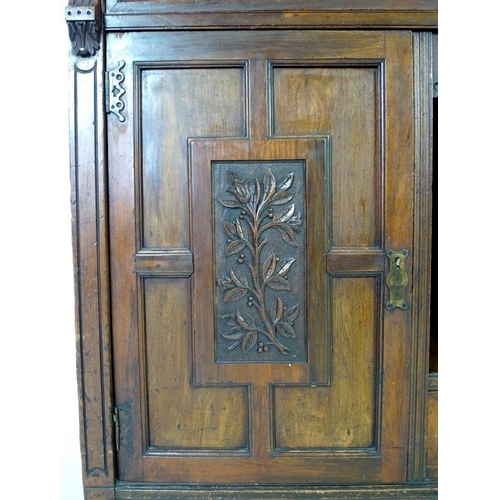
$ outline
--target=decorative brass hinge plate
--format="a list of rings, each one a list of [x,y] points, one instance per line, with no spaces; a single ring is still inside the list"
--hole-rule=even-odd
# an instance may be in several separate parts
[[[409,305],[404,296],[405,289],[408,284],[409,279],[405,267],[405,260],[409,253],[408,250],[403,250],[396,252],[392,250],[388,250],[387,255],[389,258],[389,264],[390,268],[386,278],[386,282],[389,289],[389,300],[386,305],[387,309],[392,310],[396,308],[400,308],[404,310],[408,309]]]
[[[125,116],[121,113],[124,109],[125,105],[122,98],[125,93],[125,90],[122,85],[124,81],[124,73],[121,71],[125,65],[125,61],[119,61],[117,66],[113,69],[107,72],[106,73],[105,83],[106,87],[105,91],[106,99],[106,113],[114,113],[118,118],[121,123],[125,122]]]

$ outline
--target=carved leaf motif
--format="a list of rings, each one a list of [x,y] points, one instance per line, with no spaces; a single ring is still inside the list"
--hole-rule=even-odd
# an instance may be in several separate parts
[[[237,219],[235,224],[237,233],[240,239],[246,239],[244,233],[243,228],[239,220]]]
[[[100,48],[100,44],[99,40],[100,36],[100,24],[94,20],[92,21],[67,21],[68,31],[69,37],[72,43],[73,53],[76,55],[83,57],[89,57],[95,55]]]
[[[236,315],[236,319],[239,325],[247,330],[255,330],[255,322],[253,317],[249,314],[245,312],[240,309],[238,309]]]
[[[237,236],[237,232],[236,229],[235,224],[234,224],[230,222],[224,221],[224,225],[223,226],[224,232],[229,238],[233,238]]]
[[[298,245],[297,241],[296,240],[295,234],[291,227],[286,224],[281,224],[274,226],[280,233],[284,241],[290,245],[293,246],[297,247]]]
[[[294,321],[297,317],[299,313],[299,306],[297,303],[296,305],[290,308],[289,308],[284,312],[283,317],[284,318],[291,322]]]
[[[234,288],[229,290],[225,294],[223,302],[225,303],[231,301],[235,301],[239,300],[247,295],[248,291],[245,289],[238,288]]]
[[[276,259],[274,252],[272,252],[269,256],[264,263],[262,267],[262,276],[264,280],[268,279],[274,274],[276,267],[277,262]]]
[[[288,207],[285,207],[281,208],[274,214],[273,219],[274,222],[278,222],[282,223],[286,222],[291,219],[294,213],[295,209],[295,205],[293,204]]]
[[[282,191],[280,191],[275,194],[272,199],[272,204],[275,205],[283,205],[287,203],[293,199],[294,198],[294,194],[293,193],[289,193]]]
[[[245,353],[252,349],[256,344],[258,339],[258,335],[256,331],[255,331],[248,333],[244,338],[242,342],[242,348]]]
[[[245,334],[245,331],[240,329],[240,330],[237,331],[233,333],[227,333],[221,335],[228,340],[239,340],[243,338]]]
[[[238,272],[238,276],[232,269],[230,272],[232,281],[237,287],[244,288],[248,287],[248,281],[247,277],[243,274]]]
[[[225,254],[227,256],[233,255],[239,253],[245,248],[245,244],[238,240],[234,241],[233,241],[226,247]]]
[[[230,200],[224,199],[219,199],[219,202],[224,206],[228,208],[240,208],[242,207],[241,203]]]
[[[228,314],[227,315],[223,315],[222,318],[228,326],[233,326],[233,327],[237,325],[234,315]]]
[[[288,190],[291,186],[292,185],[294,180],[294,176],[293,172],[291,172],[283,177],[279,180],[277,182],[277,189],[280,191]]]
[[[234,195],[237,200],[242,203],[247,203],[250,199],[250,194],[248,188],[248,181],[241,181],[235,179],[233,185],[227,189],[228,192]]]
[[[234,199],[217,199],[224,207],[241,210],[233,221],[223,221],[222,228],[228,242],[223,253],[228,257],[239,254],[237,260],[239,264],[247,264],[241,267],[228,269],[231,276],[216,280],[224,294],[223,303],[238,301],[249,295],[246,305],[248,309],[239,306],[234,314],[224,314],[221,319],[232,329],[221,334],[223,338],[234,342],[225,349],[230,351],[240,346],[243,352],[247,353],[259,343],[258,353],[268,352],[270,346],[274,346],[283,355],[291,354],[290,349],[279,341],[278,337],[289,339],[298,338],[292,323],[299,315],[299,304],[287,308],[279,294],[274,294],[274,298],[270,301],[268,294],[270,290],[281,291],[292,291],[292,286],[288,280],[288,276],[296,259],[292,257],[286,257],[280,262],[276,249],[280,247],[278,239],[266,237],[266,233],[273,229],[277,230],[286,244],[295,247],[299,246],[295,234],[302,223],[300,211],[296,213],[296,203],[289,204],[296,194],[288,191],[294,184],[294,173],[290,172],[277,180],[269,167],[265,172],[261,182],[258,178],[244,179],[238,173],[230,171],[226,173],[227,181],[230,185],[226,190]],[[265,259],[263,259],[263,249],[267,244],[272,248]]]
[[[291,290],[291,286],[289,282],[285,279],[279,276],[272,276],[267,283],[273,290],[281,291],[286,290],[290,291]]]
[[[276,324],[276,329],[278,333],[284,337],[289,338],[297,338],[296,335],[295,331],[293,327],[287,323],[283,322]]]
[[[274,194],[276,189],[276,180],[270,169],[268,169],[265,174],[264,177],[264,194],[263,199],[264,201],[268,201]]]
[[[283,316],[284,310],[284,306],[283,302],[279,296],[275,295],[275,299],[272,305],[270,310],[271,316],[272,319],[274,324],[281,320]]]
[[[289,271],[290,271],[293,264],[293,263],[297,260],[293,258],[289,258],[280,268],[278,271],[278,274],[283,277],[288,275]]]
[[[299,226],[303,225],[302,224],[301,216],[301,212],[300,211],[290,219],[289,223],[293,230],[297,232],[299,231]]]
[[[228,351],[229,351],[233,350],[241,344],[242,342],[243,341],[239,340],[237,341],[225,349]]]
[[[254,182],[250,185],[249,189],[250,193],[250,202],[253,213],[254,212],[256,211],[256,208],[260,201],[261,191],[260,183],[258,179],[254,179]]]
[[[241,180],[241,177],[237,172],[231,171],[228,170],[226,174],[226,178],[229,184],[234,184],[234,181],[237,180]]]

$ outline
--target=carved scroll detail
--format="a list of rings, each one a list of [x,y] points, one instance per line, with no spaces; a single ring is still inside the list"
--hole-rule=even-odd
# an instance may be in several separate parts
[[[94,56],[100,48],[101,20],[100,6],[99,2],[92,6],[92,0],[74,0],[66,7],[65,18],[67,23],[69,36],[72,43],[72,50],[74,55],[86,58]]]
[[[223,221],[222,228],[227,239],[224,253],[226,257],[236,256],[238,266],[230,267],[229,276],[225,275],[216,282],[223,290],[223,302],[238,302],[245,298],[248,308],[238,307],[230,314],[223,314],[222,319],[229,328],[221,336],[232,343],[225,349],[229,351],[240,347],[244,354],[255,348],[259,354],[274,348],[284,355],[293,354],[279,339],[297,339],[294,323],[300,313],[299,304],[286,305],[278,292],[292,291],[292,285],[288,279],[290,271],[297,259],[290,257],[281,257],[273,251],[266,251],[269,240],[266,236],[272,231],[276,231],[287,245],[294,247],[298,246],[296,235],[301,229],[302,221],[301,214],[291,202],[295,195],[290,189],[294,183],[294,175],[292,171],[277,181],[270,168],[265,173],[262,180],[256,179],[243,179],[237,172],[227,171],[227,180],[230,185],[226,190],[232,197],[228,199],[218,199],[219,203],[237,213],[235,221]],[[268,297],[270,290],[275,292],[272,298]]]

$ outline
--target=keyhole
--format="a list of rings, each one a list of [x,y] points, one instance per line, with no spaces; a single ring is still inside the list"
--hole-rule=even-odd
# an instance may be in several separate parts
[[[399,268],[400,268],[401,259],[400,257],[396,257],[395,262],[396,267]]]

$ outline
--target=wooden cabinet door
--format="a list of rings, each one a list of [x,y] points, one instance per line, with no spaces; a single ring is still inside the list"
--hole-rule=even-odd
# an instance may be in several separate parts
[[[407,250],[398,261],[400,275],[411,276],[413,224],[413,164],[414,152],[411,33],[407,32],[277,31],[139,32],[107,34],[107,59],[111,76],[113,112],[108,119],[109,193],[114,391],[120,418],[118,477],[122,481],[219,484],[296,484],[404,481],[406,474],[409,404],[409,363],[411,316],[411,284],[392,290],[401,307],[387,307],[391,299],[385,280],[391,266],[386,252]]]

